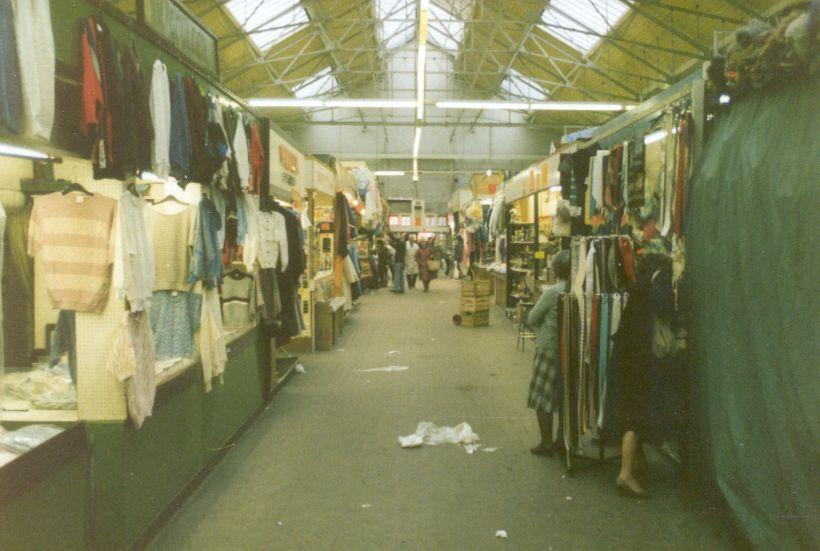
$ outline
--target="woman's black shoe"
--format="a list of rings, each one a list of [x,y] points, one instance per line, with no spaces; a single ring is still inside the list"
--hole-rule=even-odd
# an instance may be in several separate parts
[[[550,457],[554,454],[554,450],[552,445],[544,442],[540,442],[538,446],[530,449],[530,452],[535,455],[541,456]]]

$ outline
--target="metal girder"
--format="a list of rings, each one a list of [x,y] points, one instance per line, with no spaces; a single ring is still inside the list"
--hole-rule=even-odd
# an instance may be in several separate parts
[[[649,13],[641,3],[631,0],[620,0],[632,9],[637,14],[647,19],[660,27],[672,35],[689,44],[706,55],[710,57],[711,50],[680,31],[651,13]]]
[[[668,81],[672,81],[672,75],[664,71],[659,67],[651,63],[638,54],[635,53],[615,42],[607,35],[601,39],[615,48],[644,65],[652,69],[665,77]],[[594,32],[588,25],[571,14],[553,6],[553,10],[579,25],[584,29]],[[610,32],[614,33],[614,30]]]
[[[745,24],[746,21],[721,14],[705,12],[706,11],[693,9],[665,3],[659,0],[642,0],[642,5],[665,9],[674,12],[678,12],[698,17],[738,24]]]
[[[527,122],[518,123],[512,122],[485,122],[481,121],[473,122],[464,121],[456,122],[425,121],[424,127],[462,128],[485,127],[492,128],[529,128],[562,129],[567,124],[550,124]],[[283,127],[294,126],[362,126],[363,122],[356,120],[318,121],[303,120],[292,121],[280,120],[276,123]],[[413,120],[404,121],[371,119],[366,121],[365,126],[380,127],[415,127],[417,123]]]
[[[767,19],[764,15],[757,11],[748,7],[745,2],[736,0],[720,0],[732,6],[738,10],[754,18],[760,19],[765,21]]]

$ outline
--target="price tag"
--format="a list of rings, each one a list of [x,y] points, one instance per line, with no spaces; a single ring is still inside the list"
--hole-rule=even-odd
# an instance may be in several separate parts
[[[537,259],[544,259],[545,257],[545,252],[541,251],[537,251],[539,252],[535,252],[534,257]]]

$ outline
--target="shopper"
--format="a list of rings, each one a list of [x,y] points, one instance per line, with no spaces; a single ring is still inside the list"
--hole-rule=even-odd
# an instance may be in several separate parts
[[[419,277],[423,284],[424,292],[428,292],[431,280],[437,277],[437,273],[429,269],[428,261],[435,259],[436,255],[432,244],[430,241],[422,242],[422,243],[415,256],[415,260],[419,273]]]
[[[647,493],[635,476],[636,464],[642,455],[642,442],[657,434],[653,417],[664,419],[661,410],[666,404],[653,404],[652,393],[659,389],[658,369],[652,369],[662,360],[653,354],[653,325],[663,323],[670,327],[675,328],[672,282],[672,260],[664,254],[649,253],[639,262],[636,280],[629,291],[629,298],[615,337],[612,358],[613,365],[617,366],[619,378],[618,417],[623,431],[622,444],[621,469],[615,484],[620,492],[631,497],[644,497]]]
[[[416,236],[412,234],[407,236],[406,249],[406,257],[408,260],[405,265],[405,272],[407,276],[407,280],[409,289],[415,289],[415,286],[419,271],[417,263],[415,262],[416,254],[419,250],[419,246],[416,240]]]
[[[395,254],[393,268],[393,289],[390,291],[401,295],[405,292],[404,271],[406,252],[406,236],[395,236],[391,233],[389,237],[392,245],[395,250]]]
[[[389,249],[384,240],[380,238],[376,242],[376,253],[378,268],[378,287],[386,287],[388,284],[388,270],[391,263],[391,257]]]
[[[454,266],[453,277],[456,279],[461,279],[462,275],[461,270],[461,262],[464,250],[464,241],[462,236],[458,234],[455,239],[456,243],[454,249]]]
[[[540,443],[530,450],[532,454],[550,456],[563,450],[561,413],[559,339],[559,330],[558,307],[560,295],[567,291],[567,282],[570,271],[570,254],[567,249],[555,255],[552,266],[559,281],[545,290],[531,311],[525,322],[536,332],[537,339],[533,362],[533,375],[529,386],[528,407],[535,410],[540,434]],[[553,415],[559,412],[559,426],[557,438],[553,441]]]

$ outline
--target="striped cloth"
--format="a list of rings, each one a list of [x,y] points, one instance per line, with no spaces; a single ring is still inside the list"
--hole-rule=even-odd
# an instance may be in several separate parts
[[[111,276],[110,265],[114,262],[115,234],[113,230],[117,202],[113,199],[98,195],[88,196],[76,194],[63,195],[60,191],[35,198],[29,225],[28,254],[32,256],[39,255],[45,276],[47,290],[53,309],[99,313],[106,307]]]

